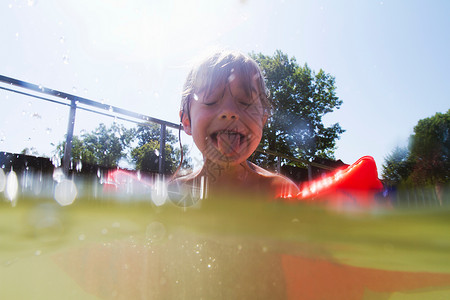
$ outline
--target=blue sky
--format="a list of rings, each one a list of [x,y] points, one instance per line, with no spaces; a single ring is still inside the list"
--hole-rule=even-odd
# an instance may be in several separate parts
[[[306,63],[317,72],[322,69],[336,77],[337,94],[343,102],[342,108],[324,117],[326,124],[339,122],[346,131],[338,142],[335,156],[350,164],[366,154],[375,157],[380,172],[384,157],[396,146],[404,146],[418,120],[446,111],[450,108],[448,92],[450,61],[450,1],[321,1],[317,0],[293,1],[220,0],[216,1],[198,0],[194,1],[94,0],[7,0],[0,3],[0,74],[23,80],[177,123],[181,89],[190,61],[207,48],[217,46],[272,55],[278,48],[302,65]],[[61,140],[67,128],[68,108],[22,97],[0,90],[0,150],[18,152],[27,147],[34,147],[39,153],[49,155],[55,144]],[[95,128],[99,122],[110,123],[111,119],[77,111],[75,134]]]

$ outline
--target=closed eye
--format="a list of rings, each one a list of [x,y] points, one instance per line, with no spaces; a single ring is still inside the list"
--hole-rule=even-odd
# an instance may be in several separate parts
[[[208,95],[204,98],[203,104],[207,106],[212,106],[219,102],[223,97],[225,92],[225,90],[216,89],[210,93],[206,94]]]
[[[244,97],[246,98],[237,98],[235,99],[239,102],[238,103],[246,107],[249,107],[255,103],[255,99],[253,99],[249,97]]]
[[[208,106],[212,106],[216,104],[217,102],[218,101],[214,101],[210,102],[203,102],[204,105]]]
[[[250,107],[253,103],[248,102],[244,101],[240,101],[239,103],[244,106],[246,107]]]

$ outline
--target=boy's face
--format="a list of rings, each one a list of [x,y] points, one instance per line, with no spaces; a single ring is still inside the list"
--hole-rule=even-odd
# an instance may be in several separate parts
[[[190,112],[191,122],[186,115],[182,121],[186,133],[192,135],[195,143],[205,158],[218,164],[236,165],[241,163],[247,159],[256,149],[262,137],[262,130],[267,118],[257,91],[257,84],[255,79],[252,83],[252,90],[251,95],[247,95],[245,87],[240,77],[233,74],[229,77],[229,83],[221,85],[215,88],[206,96],[206,92],[202,92],[195,96],[190,105]]]

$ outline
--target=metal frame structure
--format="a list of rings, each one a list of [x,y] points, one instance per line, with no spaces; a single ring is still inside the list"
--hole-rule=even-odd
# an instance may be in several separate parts
[[[0,75],[0,82],[8,84],[8,88],[0,86],[1,89],[27,96],[63,105],[69,106],[70,108],[64,155],[62,164],[65,173],[67,174],[69,170],[71,155],[73,134],[76,114],[76,110],[79,109],[136,123],[140,121],[155,123],[161,125],[159,160],[159,173],[163,175],[165,164],[164,160],[165,154],[166,130],[167,126],[178,130],[182,129],[182,125],[173,123],[117,107],[102,103],[78,96],[27,82],[9,77]],[[288,156],[277,152],[258,148],[256,151],[267,154],[272,155],[277,157],[278,164],[277,168],[278,174],[280,171],[282,158],[306,164],[310,166],[318,167],[324,169],[333,170],[327,166]],[[24,91],[21,91],[16,88],[24,89],[46,95],[47,96],[41,96]],[[48,96],[54,97],[58,100],[48,98]],[[131,118],[135,120],[127,119]]]

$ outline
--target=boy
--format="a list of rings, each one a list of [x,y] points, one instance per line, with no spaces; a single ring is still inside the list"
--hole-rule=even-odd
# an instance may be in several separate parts
[[[200,170],[184,177],[178,178],[173,182],[181,193],[189,192],[193,194],[198,194],[200,198],[226,194],[255,194],[271,198],[288,197],[297,195],[299,191],[297,186],[286,177],[270,172],[247,161],[260,143],[263,128],[270,114],[271,106],[261,70],[255,61],[242,53],[230,51],[220,51],[208,56],[193,67],[186,80],[183,91],[180,115],[184,131],[193,137],[194,142],[203,155],[204,164]]]

